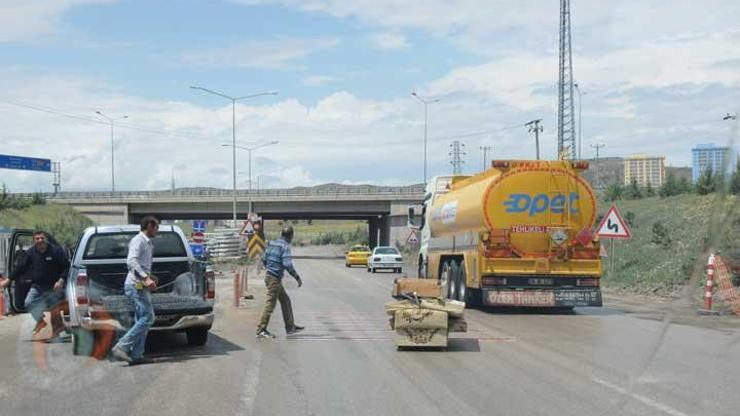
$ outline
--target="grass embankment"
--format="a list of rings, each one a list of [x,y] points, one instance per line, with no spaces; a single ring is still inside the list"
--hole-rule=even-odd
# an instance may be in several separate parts
[[[19,209],[4,209],[0,210],[0,227],[28,229],[42,229],[53,235],[59,243],[69,247],[73,247],[82,231],[87,227],[93,225],[93,221],[68,206],[49,203],[41,205],[35,205],[30,207]]]
[[[631,221],[632,239],[628,241],[614,241],[615,253],[608,253],[614,256],[613,273],[609,274],[609,260],[604,261],[604,286],[633,292],[663,295],[675,294],[689,281],[693,273],[702,274],[707,260],[703,254],[708,247],[721,251],[724,256],[740,260],[740,199],[734,195],[723,200],[716,194],[703,196],[686,194],[664,198],[654,197],[635,200],[625,200],[616,202],[620,213]],[[601,202],[599,211],[603,215],[610,204]],[[611,249],[611,243],[605,240],[606,249]]]

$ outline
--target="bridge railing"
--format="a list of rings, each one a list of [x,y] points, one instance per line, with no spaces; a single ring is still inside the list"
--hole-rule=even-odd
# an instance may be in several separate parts
[[[422,184],[402,187],[357,186],[345,187],[326,187],[252,190],[237,190],[237,197],[301,197],[324,196],[398,196],[418,196],[423,194],[424,189]],[[193,189],[183,189],[156,191],[117,191],[112,193],[103,191],[99,192],[75,192],[41,193],[43,197],[54,200],[72,199],[76,200],[85,199],[110,199],[114,200],[129,199],[183,198],[184,199],[196,197],[232,197],[232,191],[224,189],[204,188],[197,188]],[[30,198],[39,194],[25,193],[17,193],[13,196]]]

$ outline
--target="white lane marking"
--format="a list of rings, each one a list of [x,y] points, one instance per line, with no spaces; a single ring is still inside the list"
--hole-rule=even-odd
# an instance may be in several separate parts
[[[597,378],[591,378],[596,383],[611,389],[624,395],[626,395],[648,406],[652,407],[672,416],[689,416],[682,412],[664,404],[644,396],[631,392],[626,389],[601,379]]]
[[[258,345],[252,350],[251,359],[245,377],[243,388],[243,392],[241,400],[242,408],[238,415],[253,415],[254,403],[256,398],[259,381],[262,356]]]

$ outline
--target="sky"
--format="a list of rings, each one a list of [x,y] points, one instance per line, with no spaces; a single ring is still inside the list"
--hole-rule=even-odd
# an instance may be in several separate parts
[[[0,10],[0,153],[53,159],[62,165],[62,191],[110,190],[111,182],[110,126],[96,111],[114,118],[128,116],[114,125],[114,152],[116,190],[169,189],[173,176],[177,187],[207,186],[229,188],[232,182],[232,151],[223,145],[232,141],[232,106],[229,100],[189,88],[197,85],[235,97],[271,91],[278,94],[256,97],[236,103],[236,141],[246,147],[279,141],[252,152],[253,186],[275,187],[309,186],[328,182],[354,184],[405,185],[423,181],[424,107],[410,92],[440,100],[428,105],[428,176],[450,173],[450,143],[456,139],[465,144],[464,173],[482,169],[481,146],[490,146],[493,159],[535,158],[534,139],[522,124],[533,119],[542,119],[541,149],[545,159],[557,156],[558,1],[475,0],[2,0]],[[740,111],[740,3],[735,0],[620,0],[574,0],[571,4],[574,78],[581,88],[582,158],[593,158],[595,144],[603,144],[602,156],[661,155],[670,166],[690,166],[692,146],[699,143],[727,144],[733,136],[731,122],[721,120],[725,114]],[[50,191],[52,179],[49,173],[0,170],[0,182],[15,192]],[[237,150],[238,187],[248,188],[248,151]]]

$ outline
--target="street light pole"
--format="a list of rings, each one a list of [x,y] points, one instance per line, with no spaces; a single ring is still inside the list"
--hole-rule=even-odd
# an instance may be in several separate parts
[[[223,147],[232,147],[234,155],[236,149],[239,149],[248,151],[248,176],[249,174],[248,182],[248,209],[251,214],[252,210],[252,153],[253,151],[261,148],[280,143],[276,140],[271,141],[262,143],[256,143],[250,146],[241,146],[233,144],[232,145],[226,144],[222,144]]]
[[[423,170],[423,183],[426,184],[427,182],[427,161],[428,121],[428,104],[435,103],[441,101],[437,98],[424,98],[420,96],[415,92],[412,92],[411,95],[421,102],[424,106],[424,139],[423,162],[424,163]]]
[[[265,92],[238,97],[234,97],[212,90],[198,86],[190,86],[191,89],[198,90],[230,100],[232,103],[232,162],[233,181],[232,198],[233,205],[232,209],[233,219],[233,227],[236,228],[237,224],[237,199],[236,178],[237,174],[236,167],[236,144],[235,121],[235,102],[266,95],[277,95],[276,91]]]
[[[114,125],[115,121],[116,121],[128,118],[127,115],[115,118],[110,117],[99,111],[95,113],[104,118],[109,122],[110,126],[110,132],[111,154],[111,194],[115,193],[115,180],[114,157]]]

